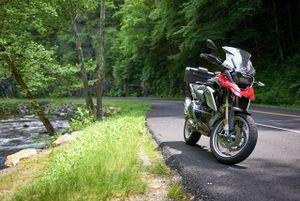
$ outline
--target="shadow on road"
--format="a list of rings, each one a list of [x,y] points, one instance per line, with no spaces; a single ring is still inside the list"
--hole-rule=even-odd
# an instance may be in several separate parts
[[[233,165],[231,166],[219,163],[217,161],[211,153],[209,148],[205,146],[195,145],[197,146],[190,146],[185,143],[186,142],[180,141],[174,141],[172,142],[164,142],[160,144],[160,146],[164,151],[169,150],[167,154],[168,154],[169,157],[165,160],[167,164],[172,167],[176,167],[176,161],[180,161],[185,164],[185,167],[197,167],[202,169],[219,170],[225,170],[229,168],[229,167],[235,169],[247,169],[248,167],[241,165]]]
[[[183,141],[173,141],[169,142],[162,142],[160,145],[165,157],[167,165],[173,169],[176,169],[183,177],[183,181],[188,190],[196,195],[195,199],[214,200],[234,200],[235,195],[238,195],[237,198],[246,198],[242,200],[297,200],[299,195],[298,191],[300,187],[300,169],[297,165],[300,161],[295,161],[294,165],[282,163],[264,158],[249,158],[243,163],[235,165],[227,165],[218,163],[210,151],[208,147],[199,145],[195,146],[186,145]],[[241,191],[241,182],[245,188],[250,188]],[[222,195],[222,198],[216,196],[216,192]]]

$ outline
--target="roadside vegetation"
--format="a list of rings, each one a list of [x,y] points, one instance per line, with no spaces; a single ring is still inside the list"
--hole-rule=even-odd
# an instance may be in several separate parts
[[[122,109],[117,113],[103,121],[96,121],[86,126],[76,140],[68,146],[54,150],[51,154],[32,161],[27,160],[20,164],[18,170],[9,175],[4,176],[0,176],[0,197],[5,191],[7,200],[53,200],[106,200],[109,198],[117,198],[122,200],[133,195],[147,193],[148,177],[144,174],[154,175],[158,175],[172,179],[172,173],[165,165],[160,155],[145,126],[145,117],[146,113],[149,109],[149,105],[132,103],[114,103],[110,102],[105,104],[114,107],[118,107]],[[141,147],[145,152],[151,165],[145,166],[140,156]]]
[[[182,184],[179,182],[172,184],[169,189],[168,192],[168,197],[177,201],[188,201],[187,197],[184,191]]]
[[[269,108],[275,108],[293,110],[300,110],[300,104],[292,104],[294,105],[284,104],[274,105],[270,104],[266,104],[253,102],[252,104],[254,105],[261,106]]]

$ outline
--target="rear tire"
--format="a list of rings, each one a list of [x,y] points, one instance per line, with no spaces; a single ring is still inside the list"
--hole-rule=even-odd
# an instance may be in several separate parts
[[[248,115],[246,115],[238,112],[235,116],[235,122],[239,121],[243,123],[241,128],[238,126],[233,129],[239,130],[240,135],[236,134],[234,140],[228,142],[228,138],[221,136],[220,133],[222,133],[223,125],[223,118],[216,122],[212,130],[210,140],[210,147],[212,152],[215,157],[219,162],[231,165],[238,163],[244,160],[251,154],[254,149],[256,145],[258,133],[257,135],[257,129],[254,122],[253,118]],[[236,155],[231,153],[237,151]],[[226,149],[230,151],[225,152]]]
[[[201,134],[195,131],[195,127],[194,129],[191,124],[189,119],[186,119],[185,121],[183,133],[184,137],[185,143],[189,145],[195,145],[199,140],[201,136]]]

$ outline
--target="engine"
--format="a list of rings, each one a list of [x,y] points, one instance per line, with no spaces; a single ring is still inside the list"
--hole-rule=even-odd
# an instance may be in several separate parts
[[[211,115],[212,110],[207,106],[205,102],[201,102],[193,100],[192,100],[188,97],[186,97],[185,102],[185,107],[184,112],[185,110],[185,115],[187,115],[191,120],[192,118],[197,128],[195,128],[203,134],[209,132],[209,126],[208,126]]]

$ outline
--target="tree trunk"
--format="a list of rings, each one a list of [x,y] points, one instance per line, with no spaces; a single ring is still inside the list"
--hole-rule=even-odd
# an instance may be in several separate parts
[[[273,1],[273,9],[274,17],[275,31],[277,43],[280,59],[283,61],[284,58],[283,53],[282,45],[280,40],[279,25],[277,13],[277,6],[275,1]]]
[[[104,40],[105,20],[105,0],[100,0],[100,18],[99,37],[99,59],[98,70],[97,93],[97,117],[98,119],[102,119],[103,117],[103,107],[102,100],[104,85],[104,61],[105,63],[104,56]]]
[[[94,108],[93,101],[90,93],[90,89],[88,83],[88,78],[85,66],[84,56],[83,53],[81,41],[79,34],[79,32],[77,26],[76,17],[73,21],[73,27],[76,40],[76,46],[78,54],[80,65],[82,77],[83,87],[83,91],[86,103],[86,108],[92,111],[94,110]]]
[[[36,114],[42,122],[50,136],[53,136],[55,133],[55,131],[51,123],[45,115],[39,104],[33,97],[33,96],[28,87],[24,81],[21,75],[18,71],[16,66],[13,60],[8,54],[4,53],[3,57],[5,61],[9,67],[18,84],[20,85],[21,89],[25,92],[26,96],[30,101],[33,108]],[[0,46],[0,52],[4,52],[5,51],[5,47],[4,46]]]

